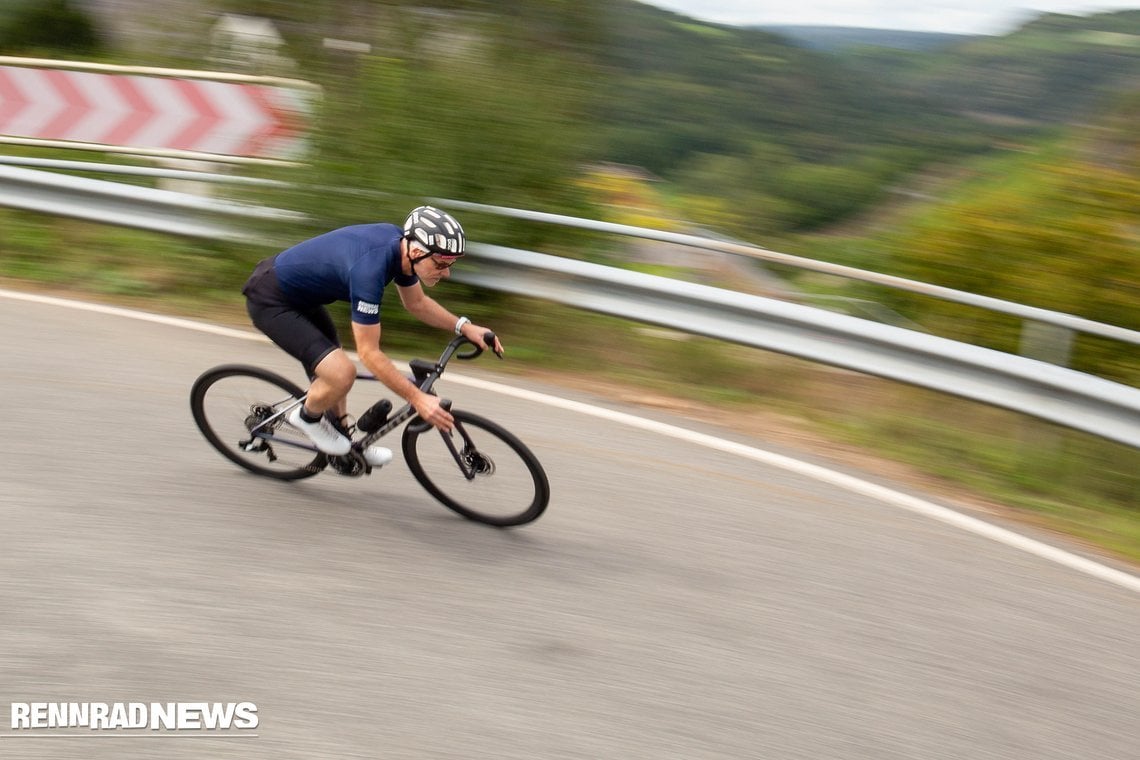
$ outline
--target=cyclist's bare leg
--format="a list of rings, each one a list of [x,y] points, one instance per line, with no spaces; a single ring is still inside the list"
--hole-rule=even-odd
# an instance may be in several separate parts
[[[337,419],[347,413],[347,395],[353,385],[356,375],[356,367],[343,349],[336,349],[324,357],[317,365],[314,370],[316,377],[311,383],[305,405],[307,411],[314,416],[332,409]]]

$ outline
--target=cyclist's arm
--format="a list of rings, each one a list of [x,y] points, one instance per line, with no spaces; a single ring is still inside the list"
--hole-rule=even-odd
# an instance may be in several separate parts
[[[422,286],[418,283],[411,286],[398,286],[398,291],[402,302],[406,310],[425,324],[449,331],[453,330],[459,318],[453,314],[424,292]],[[480,325],[469,322],[462,327],[464,336],[481,348],[488,349],[482,337],[489,329]],[[503,350],[501,343],[496,337],[496,349],[500,354]]]
[[[406,310],[422,322],[430,326],[446,330],[452,330],[458,320],[458,316],[454,315],[423,291],[423,286],[417,283],[409,286],[397,286],[400,298]]]
[[[353,321],[352,330],[358,356],[365,368],[387,387],[410,403],[414,407],[421,418],[433,425],[445,430],[451,430],[453,419],[448,411],[439,406],[439,399],[422,391],[394,366],[392,360],[380,349],[381,331],[381,324],[360,324]]]

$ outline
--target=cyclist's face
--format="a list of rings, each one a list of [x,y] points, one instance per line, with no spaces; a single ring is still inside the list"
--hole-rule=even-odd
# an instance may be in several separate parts
[[[432,255],[418,261],[414,267],[415,272],[423,284],[429,287],[433,286],[443,279],[449,276],[451,267],[457,259],[452,257],[447,257]],[[413,250],[412,254],[414,258],[422,257],[427,252],[418,248]]]

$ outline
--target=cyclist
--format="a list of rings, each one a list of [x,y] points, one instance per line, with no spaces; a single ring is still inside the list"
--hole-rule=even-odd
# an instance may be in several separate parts
[[[402,305],[423,323],[463,335],[481,348],[503,350],[500,342],[489,348],[481,337],[489,330],[447,310],[424,292],[422,285],[433,287],[448,276],[452,265],[464,254],[465,235],[461,226],[450,214],[431,206],[421,206],[409,213],[402,228],[388,223],[361,224],[340,228],[302,242],[259,263],[242,289],[253,324],[303,365],[311,381],[307,397],[288,417],[288,422],[305,434],[322,453],[341,456],[351,451],[346,425],[347,397],[356,377],[356,367],[342,348],[333,322],[325,306],[336,301],[350,302],[353,339],[362,364],[395,393],[409,402],[424,421],[449,432],[454,420],[436,397],[425,393],[400,372],[382,350],[380,310],[384,287],[395,280]],[[371,466],[382,466],[393,458],[389,449],[372,445],[362,453]]]

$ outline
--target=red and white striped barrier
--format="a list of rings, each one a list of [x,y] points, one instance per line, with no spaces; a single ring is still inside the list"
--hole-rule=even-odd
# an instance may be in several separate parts
[[[35,139],[232,156],[267,158],[294,158],[303,151],[306,115],[306,93],[294,88],[258,83],[104,73],[18,66],[0,66],[0,135]]]

